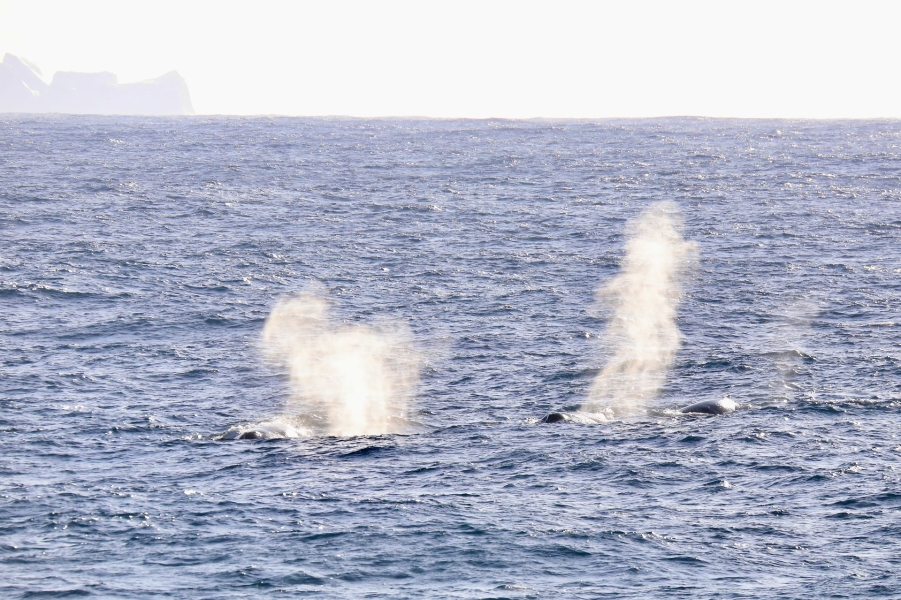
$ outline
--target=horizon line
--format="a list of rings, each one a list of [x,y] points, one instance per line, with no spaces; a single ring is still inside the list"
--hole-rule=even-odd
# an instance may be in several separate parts
[[[394,115],[364,116],[340,114],[311,114],[307,115],[280,113],[201,113],[176,115],[91,113],[41,112],[35,113],[21,112],[0,113],[0,118],[14,117],[18,116],[25,117],[60,116],[69,117],[106,117],[192,119],[210,117],[233,118],[286,118],[309,119],[360,120],[410,120],[433,121],[544,121],[567,122],[606,121],[668,120],[673,119],[706,120],[779,121],[901,121],[901,116],[830,117],[780,116],[718,116],[683,114],[644,116],[564,117],[541,116],[529,117],[512,117],[496,116],[482,117],[458,116]]]

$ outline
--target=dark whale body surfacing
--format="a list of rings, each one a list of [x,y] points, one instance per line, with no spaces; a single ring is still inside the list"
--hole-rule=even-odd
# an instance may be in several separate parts
[[[736,403],[727,397],[717,400],[709,400],[696,403],[681,409],[681,413],[695,413],[721,415],[733,412],[737,407]]]
[[[237,426],[233,427],[221,435],[213,439],[226,441],[233,440],[271,440],[289,438],[308,437],[309,433],[307,429],[297,428],[287,423],[276,421],[255,424],[249,427],[245,426]]]
[[[730,413],[738,409],[736,404],[729,396],[716,400],[707,400],[695,403],[680,409],[681,413],[692,414],[704,414],[721,415]],[[577,412],[575,415],[564,412],[552,412],[541,419],[539,423],[584,422],[599,422],[597,421],[585,421],[579,418]]]
[[[557,412],[551,413],[541,419],[540,423],[552,423],[563,422],[568,420],[565,414]]]

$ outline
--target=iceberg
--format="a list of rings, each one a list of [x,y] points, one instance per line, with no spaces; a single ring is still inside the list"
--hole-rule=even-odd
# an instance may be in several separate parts
[[[187,84],[177,72],[173,71],[151,80],[125,84],[118,83],[116,75],[108,72],[96,73],[56,72],[50,84],[45,83],[38,68],[30,62],[7,53],[0,65],[0,113],[52,113],[114,115],[189,115],[194,113]]]

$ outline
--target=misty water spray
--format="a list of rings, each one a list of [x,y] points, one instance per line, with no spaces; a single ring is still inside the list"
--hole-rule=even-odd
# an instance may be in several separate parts
[[[263,333],[264,348],[269,357],[289,369],[293,391],[287,410],[294,415],[309,414],[320,416],[325,422],[326,434],[345,436],[386,434],[397,432],[406,415],[418,378],[420,358],[413,348],[408,328],[400,324],[381,326],[336,324],[329,318],[327,301],[320,294],[304,293],[279,301],[267,320]]]
[[[610,316],[602,340],[611,356],[592,384],[587,402],[580,408],[581,412],[608,416],[635,411],[654,399],[665,382],[666,374],[680,345],[681,337],[676,321],[677,308],[682,295],[683,281],[696,263],[697,243],[683,239],[681,232],[681,216],[676,204],[669,202],[660,202],[652,205],[627,225],[626,255],[619,274],[597,291],[598,306]]]

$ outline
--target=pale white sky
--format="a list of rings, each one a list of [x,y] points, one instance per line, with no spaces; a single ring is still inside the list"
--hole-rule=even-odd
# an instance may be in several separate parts
[[[845,2],[737,1],[701,2],[447,1],[198,2],[189,0],[71,1],[0,1],[0,51],[19,55],[37,64],[48,82],[57,70],[112,71],[122,83],[150,78],[175,69],[187,80],[196,113],[318,115],[472,117],[555,117],[588,118],[679,115],[758,117],[901,117],[901,2]]]

